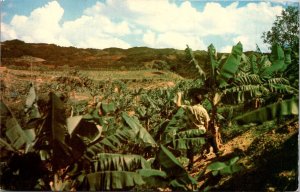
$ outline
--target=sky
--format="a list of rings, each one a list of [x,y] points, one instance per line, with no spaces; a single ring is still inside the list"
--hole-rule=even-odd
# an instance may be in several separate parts
[[[219,52],[230,52],[231,48],[240,41],[243,45],[244,51],[256,50],[256,44],[264,51],[268,51],[268,45],[264,44],[261,36],[264,31],[270,30],[276,18],[286,6],[291,5],[299,6],[298,0],[248,1],[232,1],[226,0],[220,1],[188,0],[1,0],[1,42],[14,39],[19,39],[29,43],[49,43],[67,47],[71,46],[81,48],[95,48],[102,49],[112,47],[127,48],[144,46],[154,48],[168,48],[185,49],[187,45],[194,50],[205,50],[212,43]]]

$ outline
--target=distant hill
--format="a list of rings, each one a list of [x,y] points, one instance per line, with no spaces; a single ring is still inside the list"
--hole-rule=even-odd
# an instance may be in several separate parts
[[[196,70],[193,65],[190,64],[185,55],[184,50],[178,50],[169,48],[165,49],[154,49],[146,47],[135,47],[127,49],[114,48],[100,49],[86,49],[71,47],[63,47],[52,44],[36,43],[28,43],[18,40],[13,40],[9,41],[1,42],[1,65],[11,67],[11,66],[28,67],[30,66],[30,62],[34,62],[38,66],[47,68],[70,68],[87,69],[120,70],[156,69],[165,70],[169,70],[187,78],[192,78],[196,75]],[[195,56],[203,69],[207,69],[208,60],[207,51],[196,51]]]

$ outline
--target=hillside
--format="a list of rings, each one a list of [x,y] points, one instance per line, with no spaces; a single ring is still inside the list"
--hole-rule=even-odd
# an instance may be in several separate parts
[[[65,68],[93,69],[112,70],[133,70],[148,69],[169,70],[187,78],[192,78],[196,75],[195,70],[190,64],[188,68],[187,67],[189,61],[186,59],[184,50],[178,50],[169,48],[167,49],[155,49],[144,47],[135,47],[127,49],[114,48],[100,49],[84,49],[72,47],[63,47],[52,44],[48,44],[38,43],[39,44],[28,43],[18,40],[13,40],[9,41],[1,42],[1,65],[26,69],[33,63],[34,67],[51,68],[49,69],[62,67]],[[205,69],[205,65],[207,62],[207,51],[196,51],[195,55],[198,60],[200,65]]]

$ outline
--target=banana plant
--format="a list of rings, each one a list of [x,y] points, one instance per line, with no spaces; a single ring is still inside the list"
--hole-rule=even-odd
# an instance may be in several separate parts
[[[278,98],[282,96],[294,95],[298,95],[298,90],[292,85],[288,79],[288,75],[286,71],[291,62],[290,56],[288,51],[284,51],[279,45],[273,45],[269,60],[266,55],[262,55],[261,53],[257,53],[258,57],[253,54],[249,60],[245,55],[243,60],[246,66],[249,66],[250,70],[246,72],[239,72],[239,73],[233,84],[236,85],[224,91],[232,95],[230,96],[238,98],[238,102],[242,103],[248,100],[262,100],[266,101],[271,100],[274,98]]]
[[[245,114],[235,117],[234,120],[240,124],[255,123],[263,123],[263,122],[275,119],[279,117],[294,115],[295,116],[299,114],[299,105],[298,107],[299,99],[295,97],[291,99],[284,100],[280,102],[273,103],[269,105],[263,107]]]
[[[235,103],[233,104],[244,103],[250,100],[256,100],[259,98],[263,98],[268,99],[285,95],[298,95],[298,90],[289,84],[291,83],[285,78],[287,69],[291,62],[289,51],[284,51],[280,46],[276,45],[272,46],[272,51],[269,58],[265,55],[260,54],[258,59],[254,54],[249,59],[242,51],[242,44],[239,43],[232,48],[231,54],[227,57],[223,55],[219,60],[217,57],[216,51],[213,45],[208,46],[208,55],[211,68],[210,71],[210,76],[205,80],[205,84],[202,88],[204,93],[207,93],[207,97],[211,104],[211,124],[214,125],[217,117],[217,108],[218,104],[221,100],[226,103]],[[201,72],[198,77],[203,77]],[[197,63],[192,60],[195,65],[197,65]],[[191,53],[190,57],[194,57]]]
[[[231,86],[232,83],[236,77],[242,58],[243,51],[243,47],[240,42],[233,47],[231,53],[227,57],[223,56],[218,60],[216,51],[215,47],[211,44],[208,48],[208,54],[210,66],[210,73],[207,78],[203,74],[203,69],[199,74],[199,78],[202,78],[205,82],[203,86],[201,87],[204,94],[206,94],[211,106],[210,117],[211,118],[209,126],[214,127],[216,123],[217,117],[217,107],[223,95],[223,90]],[[196,66],[200,67],[196,61],[193,54],[192,50],[187,46],[187,52],[192,59],[191,62]]]

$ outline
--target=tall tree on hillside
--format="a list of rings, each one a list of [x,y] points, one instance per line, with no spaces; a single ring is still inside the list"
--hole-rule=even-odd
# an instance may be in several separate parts
[[[297,6],[290,6],[283,10],[282,11],[281,15],[277,16],[275,21],[273,24],[272,28],[268,31],[263,33],[262,37],[264,42],[271,45],[278,44],[282,47],[289,47],[294,51],[298,53],[299,51],[299,7]]]

